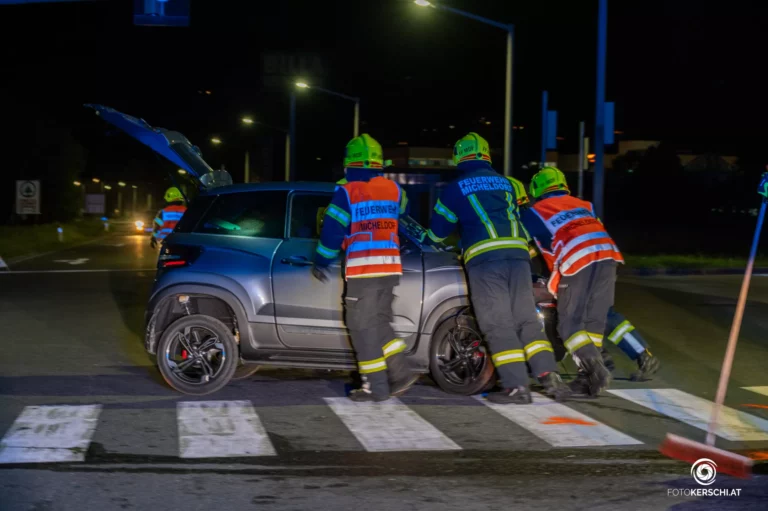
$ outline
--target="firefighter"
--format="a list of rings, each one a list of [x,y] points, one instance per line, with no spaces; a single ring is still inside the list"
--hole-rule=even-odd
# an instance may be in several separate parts
[[[660,364],[659,359],[650,353],[647,342],[624,316],[611,307],[608,312],[606,328],[602,339],[607,338],[619,348],[629,358],[638,364],[638,370],[630,375],[631,381],[642,381],[647,379],[658,371]],[[517,204],[521,211],[530,207],[531,203],[523,183],[515,178],[508,177],[513,186],[517,199]],[[615,366],[603,343],[601,354],[606,368],[613,372]],[[550,270],[539,264],[533,264],[535,274],[540,275],[548,274]],[[537,263],[542,259],[535,248],[531,247],[532,262]],[[586,389],[579,389],[580,393]]]
[[[492,168],[488,141],[472,131],[455,143],[453,158],[460,175],[445,187],[435,206],[428,235],[434,241],[442,241],[458,227],[461,234],[462,257],[468,279],[471,302],[480,328],[492,353],[492,359],[502,382],[502,390],[488,394],[488,401],[501,404],[532,404],[526,360],[548,395],[558,400],[565,400],[571,392],[557,373],[553,349],[544,332],[536,311],[532,288],[530,260],[526,238],[519,224],[515,194],[510,182]]]
[[[180,190],[176,187],[170,187],[165,192],[164,199],[167,204],[163,209],[159,210],[155,218],[152,235],[150,243],[152,248],[156,248],[158,241],[162,242],[174,229],[179,220],[181,219],[186,209],[184,198]]]
[[[368,134],[362,134],[347,143],[344,162],[346,182],[338,185],[332,200],[324,214],[323,225],[312,271],[313,276],[320,281],[327,281],[326,267],[344,250],[346,290],[344,301],[347,325],[357,357],[362,386],[352,391],[348,397],[354,401],[377,402],[402,394],[416,382],[418,375],[409,369],[405,357],[406,343],[392,330],[394,290],[402,274],[398,233],[399,217],[407,213],[407,203],[399,185],[379,175],[383,165],[381,145]]]
[[[579,367],[579,374],[571,384],[573,391],[586,388],[590,396],[596,396],[609,385],[612,376],[604,364],[600,352],[609,309],[613,306],[617,265],[623,262],[623,257],[598,218],[594,216],[593,204],[571,196],[564,174],[554,167],[544,167],[534,175],[530,184],[530,194],[537,201],[521,215],[527,231],[535,241],[551,273],[548,282],[548,289],[557,299],[558,331],[567,349]]]

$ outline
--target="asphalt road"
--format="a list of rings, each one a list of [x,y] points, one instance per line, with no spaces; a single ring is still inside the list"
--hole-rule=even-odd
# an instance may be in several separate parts
[[[665,459],[655,450],[667,431],[703,441],[701,426],[714,394],[740,281],[738,277],[687,277],[621,278],[615,306],[637,325],[664,366],[653,380],[635,384],[625,379],[635,368],[615,349],[618,367],[612,391],[598,400],[535,405],[530,412],[497,410],[477,399],[445,395],[426,378],[398,402],[373,409],[344,406],[345,374],[286,370],[261,371],[249,380],[234,382],[216,394],[197,399],[177,394],[164,384],[142,347],[144,307],[151,288],[156,255],[145,236],[116,236],[13,264],[0,278],[0,510],[210,509],[213,505],[230,509],[460,509],[766,509],[768,497],[765,475],[746,481],[719,475],[711,488],[742,489],[738,497],[675,497],[676,490],[702,488],[690,476],[690,465]],[[768,277],[754,278],[727,399],[727,423],[717,444],[728,449],[768,450]],[[55,451],[65,458],[61,462],[19,463],[20,455],[49,460]],[[358,432],[348,419],[357,412],[355,421],[372,420],[376,427]],[[252,443],[221,444],[222,430]]]

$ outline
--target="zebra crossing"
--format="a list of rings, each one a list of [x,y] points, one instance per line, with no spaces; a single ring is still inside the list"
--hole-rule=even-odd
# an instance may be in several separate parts
[[[426,451],[450,452],[476,448],[516,450],[570,448],[605,448],[610,447],[655,449],[661,439],[626,431],[631,425],[600,412],[600,406],[583,413],[573,401],[562,405],[536,393],[531,406],[503,406],[490,403],[479,396],[463,398],[461,404],[441,405],[406,404],[403,399],[394,398],[382,403],[355,403],[343,397],[323,397],[324,405],[301,405],[278,407],[256,407],[248,400],[179,401],[173,410],[161,410],[175,413],[175,427],[158,427],[155,435],[143,434],[131,438],[162,443],[179,458],[276,457],[288,445],[313,436],[315,443],[308,449],[322,448],[373,452]],[[26,406],[0,440],[0,464],[75,462],[85,462],[90,445],[108,422],[104,418],[112,412],[105,405],[68,405]],[[614,399],[621,404],[647,411],[645,420],[658,421],[656,414],[691,428],[705,430],[713,402],[676,389],[633,389],[610,390],[607,399]],[[754,414],[724,406],[717,435],[722,439],[734,442],[768,442],[768,421]],[[158,408],[137,411],[134,420],[112,420],[112,427],[131,429],[147,423]],[[741,388],[757,396],[768,396],[768,386]],[[759,408],[768,408],[764,405],[744,405]],[[288,449],[303,450],[299,445]]]

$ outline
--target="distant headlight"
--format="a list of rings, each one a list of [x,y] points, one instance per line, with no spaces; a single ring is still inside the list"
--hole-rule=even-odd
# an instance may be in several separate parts
[[[144,224],[144,222],[140,221],[135,221],[135,226],[137,230],[143,230]]]

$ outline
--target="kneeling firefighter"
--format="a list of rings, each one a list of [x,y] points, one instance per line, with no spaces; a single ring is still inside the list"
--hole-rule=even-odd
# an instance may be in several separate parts
[[[165,192],[164,199],[167,204],[163,209],[159,210],[154,220],[153,230],[150,243],[153,249],[157,246],[158,241],[162,242],[174,229],[176,225],[181,219],[187,208],[186,208],[183,193],[176,187],[170,187]]]
[[[547,288],[557,299],[558,331],[567,349],[579,367],[579,375],[571,384],[572,389],[588,388],[589,395],[596,396],[609,385],[612,376],[604,364],[600,353],[608,312],[613,305],[617,265],[623,262],[623,257],[595,214],[592,204],[571,196],[564,174],[554,167],[544,167],[533,176],[530,186],[531,195],[537,201],[523,213],[522,218],[528,232],[534,239],[551,273]]]
[[[345,270],[346,290],[344,298],[347,325],[356,354],[363,385],[347,396],[354,401],[382,401],[405,392],[417,381],[418,375],[409,370],[405,356],[406,342],[396,336],[392,328],[394,291],[402,274],[398,232],[400,215],[407,215],[407,202],[398,184],[379,175],[383,165],[381,145],[366,133],[347,143],[344,163],[346,176],[345,182],[338,185],[331,202],[324,214],[321,238],[317,248],[312,274],[319,281],[327,281],[326,267],[339,256],[341,249],[345,249]]]
[[[459,176],[445,187],[434,208],[428,236],[435,241],[442,241],[459,226],[464,265],[469,284],[470,297],[479,326],[492,353],[492,359],[504,388],[488,395],[488,400],[500,404],[528,404],[532,402],[526,360],[548,394],[558,400],[566,399],[571,392],[557,373],[553,349],[544,332],[538,318],[533,295],[530,261],[525,236],[520,226],[514,191],[509,181],[492,168],[488,142],[473,131],[455,143],[453,159],[459,170]]]
[[[609,310],[603,340],[606,338],[613,343],[629,358],[638,364],[638,370],[630,375],[631,381],[642,381],[647,379],[658,371],[660,364],[659,359],[651,354],[648,343],[636,329],[634,325],[612,307]],[[525,185],[520,181],[512,177],[508,177],[515,191],[517,199],[517,204],[521,211],[531,207],[531,202],[525,189]],[[548,276],[549,270],[539,263],[539,269],[535,263],[542,259],[538,251],[532,247],[531,255],[535,274],[539,275]],[[596,345],[601,344],[601,354],[606,368],[613,372],[615,366],[610,356],[598,338]],[[521,214],[522,219],[526,218],[526,214]],[[587,389],[577,389],[581,392]]]

